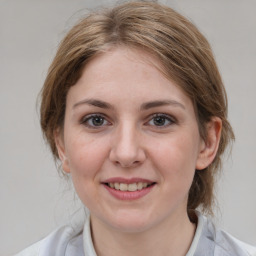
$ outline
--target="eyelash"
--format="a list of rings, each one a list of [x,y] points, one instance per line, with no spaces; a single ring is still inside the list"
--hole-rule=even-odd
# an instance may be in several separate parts
[[[105,126],[108,126],[112,124],[106,119],[105,115],[98,113],[96,114],[94,114],[88,115],[82,118],[83,119],[79,122],[89,128],[94,129],[99,129]],[[177,121],[172,117],[166,114],[161,113],[157,113],[150,116],[149,121],[148,121],[144,124],[151,126],[156,127],[160,129],[162,128],[162,129],[170,126],[173,124],[177,123]],[[150,122],[152,122],[156,121],[156,118],[159,118],[163,120],[165,124],[161,125],[156,125],[156,123],[150,124]],[[103,123],[98,125],[96,125],[92,123],[90,124],[89,122],[91,121],[92,122],[96,120],[96,118],[100,118]],[[166,125],[166,120],[169,123],[167,124]]]
[[[110,122],[106,120],[106,117],[102,114],[90,114],[92,115],[88,115],[82,118],[83,119],[79,122],[82,124],[88,127],[89,128],[94,129],[98,129],[103,127],[104,126],[112,124]],[[94,122],[96,118],[98,118],[102,119],[105,124],[101,125],[89,124],[89,122],[94,120]]]
[[[150,125],[161,129],[161,128],[165,128],[170,126],[171,125],[176,123],[176,120],[172,117],[166,114],[160,113],[156,113],[158,114],[155,114],[151,116],[149,121],[146,123]],[[168,122],[168,124],[161,125],[151,124],[150,123],[152,120],[154,123],[154,118],[156,121],[156,118],[162,118],[164,121],[165,124],[167,120]]]

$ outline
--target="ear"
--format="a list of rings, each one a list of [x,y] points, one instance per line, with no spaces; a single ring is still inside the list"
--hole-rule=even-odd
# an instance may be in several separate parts
[[[70,173],[69,163],[68,159],[66,155],[65,149],[64,138],[63,134],[60,129],[57,129],[54,133],[55,145],[56,145],[59,157],[62,163],[62,168],[66,173]]]
[[[207,124],[206,127],[206,132],[207,132],[205,141],[203,138],[200,146],[200,150],[196,164],[196,169],[199,170],[205,169],[207,167],[212,163],[216,155],[219,145],[221,135],[222,123],[221,119],[217,117],[213,117]]]

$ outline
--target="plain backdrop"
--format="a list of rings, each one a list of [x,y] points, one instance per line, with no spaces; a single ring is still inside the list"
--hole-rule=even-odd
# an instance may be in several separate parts
[[[43,83],[49,65],[56,51],[58,43],[73,24],[86,13],[86,9],[102,5],[108,5],[114,1],[65,0],[0,0],[0,164],[1,168],[0,175],[0,255],[5,256],[18,251],[45,236],[55,228],[65,223],[79,206],[79,202],[74,195],[71,186],[64,180],[59,177],[49,151],[42,138],[39,123],[39,116],[36,107],[37,96]],[[216,220],[221,227],[240,239],[250,243],[256,245],[256,99],[256,14],[256,0],[167,0],[162,2],[172,7],[183,14],[199,27],[211,43],[227,90],[229,101],[229,116],[236,135],[232,156],[226,161],[219,185],[218,196],[220,208],[216,215]]]

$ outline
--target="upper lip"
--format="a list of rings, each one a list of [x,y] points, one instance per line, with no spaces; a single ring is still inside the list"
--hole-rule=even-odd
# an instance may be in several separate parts
[[[128,178],[118,177],[113,177],[108,179],[107,179],[102,182],[103,183],[120,183],[129,184],[142,182],[143,183],[156,183],[152,180],[141,178],[136,177],[127,179]]]

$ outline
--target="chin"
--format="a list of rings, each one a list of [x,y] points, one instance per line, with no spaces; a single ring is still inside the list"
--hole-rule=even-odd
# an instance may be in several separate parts
[[[128,213],[120,215],[115,215],[115,217],[116,218],[112,219],[111,224],[108,219],[108,221],[109,225],[113,226],[111,227],[121,232],[130,233],[135,233],[142,232],[147,230],[154,225],[152,219],[146,217],[141,214],[137,215],[138,214],[126,214]]]

